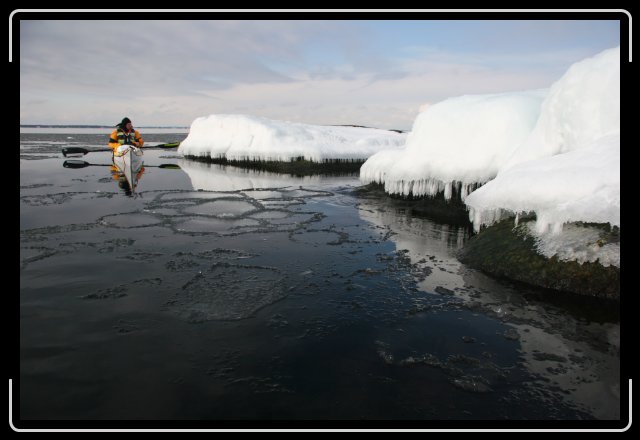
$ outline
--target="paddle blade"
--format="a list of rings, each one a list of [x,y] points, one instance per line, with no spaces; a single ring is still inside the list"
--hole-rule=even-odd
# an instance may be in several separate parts
[[[174,148],[179,146],[180,144],[180,142],[172,142],[174,143],[169,143],[161,144],[153,146],[155,148]]]
[[[158,166],[159,168],[168,169],[181,169],[179,165],[175,164],[162,164]]]
[[[62,149],[62,154],[66,157],[70,155],[76,156],[83,155],[94,152],[112,152],[113,150],[109,148],[105,149],[96,149],[90,150],[80,147],[66,147]]]
[[[67,160],[63,163],[63,167],[68,168],[76,169],[79,168],[84,168],[91,165],[90,164],[90,163],[80,160]]]
[[[61,150],[65,158],[66,157],[70,155],[83,155],[88,154],[89,150],[79,147],[66,147]]]

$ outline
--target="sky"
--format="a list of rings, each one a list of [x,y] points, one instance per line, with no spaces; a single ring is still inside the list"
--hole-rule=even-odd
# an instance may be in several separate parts
[[[77,20],[34,19],[19,13],[19,57],[20,83],[20,124],[83,124],[114,125],[127,115],[135,126],[188,126],[198,117],[213,114],[243,114],[309,124],[349,124],[380,128],[409,130],[420,110],[449,97],[547,88],[575,62],[620,44],[620,25],[618,20],[289,20],[99,20]]]

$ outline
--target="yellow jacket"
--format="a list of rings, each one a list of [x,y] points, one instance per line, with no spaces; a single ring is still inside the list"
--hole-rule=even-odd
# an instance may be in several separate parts
[[[125,132],[120,128],[115,129],[110,136],[108,146],[115,151],[115,149],[122,145],[126,144],[133,145],[137,147],[143,147],[144,141],[138,131],[134,129],[129,132]]]

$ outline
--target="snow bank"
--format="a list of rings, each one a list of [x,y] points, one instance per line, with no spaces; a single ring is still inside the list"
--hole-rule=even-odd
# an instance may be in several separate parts
[[[364,160],[380,150],[404,146],[406,134],[377,129],[354,127],[319,126],[271,120],[255,116],[241,115],[213,115],[194,119],[187,138],[181,143],[178,152],[186,156],[192,156],[241,161],[288,161],[302,157],[307,160],[317,162],[337,160]]]
[[[363,183],[384,183],[386,192],[413,196],[434,195],[440,191],[445,191],[445,198],[451,197],[453,185],[462,185],[462,199],[477,185],[494,178],[502,165],[506,162],[520,144],[526,140],[538,119],[541,104],[546,94],[545,90],[483,95],[469,95],[448,99],[429,107],[417,117],[404,149],[400,151],[383,151],[371,157],[361,167],[360,178]]]
[[[520,146],[503,166],[502,171],[524,161],[546,157],[586,147],[599,138],[620,131],[620,47],[602,52],[591,58],[586,59],[572,65],[560,79],[552,85],[542,105],[540,117],[528,139]]]
[[[491,224],[502,217],[500,210],[504,210],[514,213],[536,212],[536,230],[541,234],[550,229],[557,232],[561,231],[563,223],[579,221],[620,225],[620,134],[616,133],[600,138],[580,149],[566,153],[520,163],[502,172],[493,180],[469,195],[465,202],[470,208],[471,218],[477,230],[483,224]]]
[[[541,91],[470,96],[449,99],[429,107],[417,117],[404,149],[376,153],[361,166],[360,178],[363,183],[384,182],[386,192],[407,195],[433,195],[442,190],[446,198],[452,197],[452,187],[457,186],[469,210],[475,229],[491,224],[507,215],[516,215],[516,224],[521,213],[535,213],[537,221],[531,228],[541,254],[579,262],[600,260],[603,265],[619,265],[619,242],[603,245],[591,239],[597,232],[584,227],[577,230],[572,226],[563,232],[563,225],[577,222],[602,223],[620,227],[620,46],[576,63],[545,93]],[[580,244],[576,238],[580,235],[585,238]],[[487,183],[474,191],[476,184]]]
[[[496,178],[467,197],[465,202],[470,208],[470,216],[477,231],[482,224],[491,224],[506,212],[518,213],[535,211],[537,218],[536,229],[540,235],[550,229],[557,234],[561,232],[563,223],[582,221],[620,225],[620,47],[602,53],[571,66],[562,78],[551,87],[549,95],[543,102],[540,117],[530,136],[513,154],[501,169]]]

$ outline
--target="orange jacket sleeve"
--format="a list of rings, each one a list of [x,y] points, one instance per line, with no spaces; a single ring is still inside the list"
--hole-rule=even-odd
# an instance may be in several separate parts
[[[108,145],[111,149],[115,151],[115,149],[119,147],[119,145],[117,133],[117,129],[115,130],[114,130],[110,136]]]
[[[144,141],[140,134],[137,130],[134,130],[135,136],[135,142],[136,142],[135,146],[142,148],[144,144]]]

